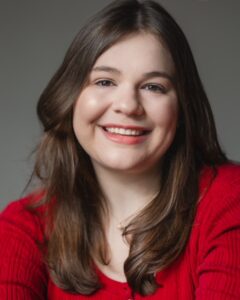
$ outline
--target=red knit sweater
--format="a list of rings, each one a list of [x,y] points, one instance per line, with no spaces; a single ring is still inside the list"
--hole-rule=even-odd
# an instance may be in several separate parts
[[[240,167],[228,164],[219,168],[217,177],[211,182],[211,168],[205,168],[200,181],[200,200],[188,244],[183,254],[169,268],[157,274],[157,280],[161,285],[154,295],[143,297],[138,294],[132,296],[131,291],[127,283],[120,283],[109,278],[99,272],[99,276],[104,287],[93,296],[72,295],[58,288],[50,279],[46,268],[43,262],[41,252],[38,246],[43,239],[43,220],[25,209],[25,204],[29,202],[29,197],[11,203],[0,215],[0,300],[80,300],[84,299],[113,300],[135,299],[188,300],[227,300],[240,299]]]

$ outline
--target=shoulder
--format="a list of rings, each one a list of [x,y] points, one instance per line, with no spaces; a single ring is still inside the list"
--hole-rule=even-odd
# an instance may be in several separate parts
[[[214,225],[217,230],[217,225],[223,229],[232,226],[240,227],[240,165],[230,163],[220,166],[219,166],[214,169],[210,167],[205,167],[202,171],[200,179],[200,193],[194,225],[198,225],[202,224],[201,228],[205,228],[209,225],[212,230]]]
[[[202,170],[200,178],[200,196],[197,208],[196,216],[194,221],[191,235],[189,245],[194,282],[197,288],[196,293],[200,298],[209,299],[231,299],[239,295],[239,282],[240,274],[239,269],[235,267],[240,264],[240,255],[239,257],[240,248],[240,165],[230,163],[214,168],[206,167]]]
[[[7,206],[0,214],[0,225],[1,231],[7,230],[11,233],[11,230],[16,230],[25,234],[37,242],[43,242],[44,238],[44,214],[42,208],[33,209],[31,206],[40,196],[40,194],[32,194],[23,198],[13,201],[9,204]]]
[[[211,167],[205,167],[202,171],[200,178],[200,192],[195,219],[193,225],[200,229],[203,233],[205,230],[210,231],[214,231],[219,229],[224,230],[228,230],[228,228],[233,227],[240,228],[240,165],[229,163],[224,165],[219,166],[214,169]]]
[[[240,185],[240,164],[234,163],[228,163],[219,166],[213,167],[207,166],[203,167],[200,176],[200,183],[203,181],[207,181],[210,179],[214,179],[213,182],[215,184],[228,185],[232,183],[234,184],[238,182]]]
[[[200,178],[200,205],[202,205],[202,202],[207,202],[210,197],[214,201],[218,201],[219,204],[227,202],[233,198],[239,198],[240,194],[240,165],[238,164],[229,163],[214,168],[210,167],[204,167],[201,173]],[[222,200],[219,202],[220,198]]]
[[[234,184],[235,185],[240,186],[240,164],[227,163],[216,168],[217,173],[216,174],[216,182],[220,183],[224,185]]]
[[[0,286],[1,284],[0,295],[0,299],[46,299],[46,295],[48,278],[48,272],[45,265],[44,258],[45,242],[43,220],[41,212],[41,209],[30,209],[29,205],[33,204],[36,198],[36,195],[30,195],[26,197],[11,203],[1,212],[0,217]]]

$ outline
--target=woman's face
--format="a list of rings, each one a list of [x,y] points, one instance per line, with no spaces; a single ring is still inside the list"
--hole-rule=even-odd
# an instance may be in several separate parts
[[[74,109],[73,126],[76,137],[91,159],[95,168],[103,168],[130,173],[148,171],[156,168],[172,142],[175,134],[178,116],[178,102],[175,88],[173,83],[174,65],[170,54],[156,38],[151,33],[138,33],[124,38],[105,51],[97,60],[90,73],[88,82],[79,95]]]

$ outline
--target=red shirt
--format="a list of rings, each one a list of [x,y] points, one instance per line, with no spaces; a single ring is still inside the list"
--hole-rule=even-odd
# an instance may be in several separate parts
[[[198,204],[197,211],[188,243],[184,252],[169,268],[157,274],[157,281],[162,285],[154,295],[143,297],[138,294],[132,296],[131,291],[127,283],[121,283],[110,279],[99,271],[99,276],[104,286],[101,290],[91,296],[73,295],[63,291],[54,284],[49,277],[38,246],[43,239],[43,231],[44,223],[42,219],[25,209],[25,204],[29,202],[29,197],[11,203],[0,215],[0,300],[81,300],[85,299],[112,300],[144,299],[179,300],[232,300],[240,299],[240,166],[227,164],[218,168],[218,174],[209,187],[211,168],[205,168],[201,175],[200,186],[200,200]]]

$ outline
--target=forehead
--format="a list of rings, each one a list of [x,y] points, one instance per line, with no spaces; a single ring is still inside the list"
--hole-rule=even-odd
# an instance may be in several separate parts
[[[102,65],[109,65],[109,66],[124,70],[135,69],[139,71],[144,71],[156,68],[169,73],[172,74],[174,73],[174,64],[170,53],[164,44],[153,34],[143,32],[145,33],[137,33],[126,36],[118,41],[99,56],[94,65],[94,67]]]

